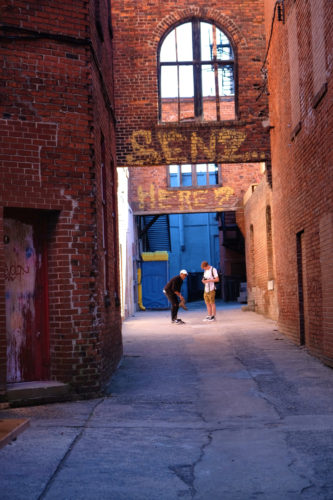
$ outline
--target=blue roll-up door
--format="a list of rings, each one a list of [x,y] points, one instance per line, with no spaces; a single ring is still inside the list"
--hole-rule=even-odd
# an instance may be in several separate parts
[[[168,300],[163,292],[163,288],[168,281],[168,261],[164,260],[165,261],[142,261],[142,305],[148,309],[165,309],[169,308]]]

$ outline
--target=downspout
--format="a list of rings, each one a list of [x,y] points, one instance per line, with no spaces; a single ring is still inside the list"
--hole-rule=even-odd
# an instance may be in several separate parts
[[[142,310],[146,310],[142,303],[142,286],[141,279],[142,275],[141,272],[141,268],[138,268],[137,271],[138,290],[138,304],[140,309]]]

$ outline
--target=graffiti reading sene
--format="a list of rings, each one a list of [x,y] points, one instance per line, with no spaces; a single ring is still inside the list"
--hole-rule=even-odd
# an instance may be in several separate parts
[[[150,130],[137,130],[132,133],[130,140],[132,152],[126,155],[126,161],[128,165],[153,165],[165,163],[172,164],[196,163],[198,162],[213,163],[261,161],[266,158],[266,153],[262,151],[244,151],[244,144],[247,138],[247,133],[243,130],[238,130],[230,128],[223,128],[210,130],[208,136],[204,138],[194,131],[185,133],[175,130],[159,131],[153,132]]]

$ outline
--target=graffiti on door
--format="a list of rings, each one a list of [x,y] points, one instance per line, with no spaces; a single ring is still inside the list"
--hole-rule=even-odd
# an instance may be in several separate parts
[[[23,223],[13,219],[5,219],[4,227],[5,231],[4,245],[5,251],[5,280],[7,347],[7,381],[15,383],[26,379],[24,373],[28,368],[34,354],[33,336],[35,333],[35,295],[36,273],[38,262],[38,256],[34,246],[32,225]]]

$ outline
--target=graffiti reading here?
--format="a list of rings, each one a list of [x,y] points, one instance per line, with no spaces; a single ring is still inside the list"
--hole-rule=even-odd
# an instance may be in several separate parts
[[[9,266],[5,265],[5,281],[10,282],[10,281],[14,281],[18,278],[21,279],[21,277],[25,274],[29,274],[30,271],[29,266],[23,267],[22,265],[18,264],[12,264]]]
[[[188,191],[182,190],[172,191],[151,185],[149,189],[144,186],[140,185],[137,188],[137,199],[138,209],[140,210],[164,212],[167,207],[171,210],[175,204],[181,212],[203,209],[201,201],[206,200],[207,191],[203,189],[193,190]],[[216,187],[214,190],[214,200],[210,208],[211,210],[218,211],[227,204],[235,193],[234,189],[225,185],[224,187]]]
[[[127,165],[155,165],[163,163],[170,164],[178,164],[203,162],[212,163],[243,162],[264,160],[266,156],[264,152],[248,151],[239,151],[247,138],[246,132],[241,130],[237,130],[230,128],[223,128],[216,130],[211,130],[208,139],[204,140],[197,132],[191,132],[186,134],[175,130],[162,131],[158,131],[155,138],[151,130],[137,130],[133,132],[130,141],[132,152],[126,156]]]

